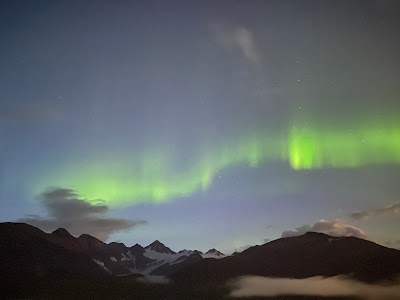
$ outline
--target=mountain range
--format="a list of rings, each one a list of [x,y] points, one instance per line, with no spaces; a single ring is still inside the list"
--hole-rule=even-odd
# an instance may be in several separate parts
[[[344,275],[364,283],[395,282],[400,274],[400,250],[385,247],[372,242],[354,237],[333,237],[322,233],[310,232],[300,236],[277,239],[263,245],[251,247],[242,252],[227,256],[215,249],[211,249],[205,253],[197,250],[182,250],[177,253],[157,240],[145,247],[137,244],[129,248],[122,243],[105,243],[92,236],[85,234],[75,238],[66,229],[58,229],[51,233],[46,233],[35,227],[24,223],[0,223],[0,286],[8,288],[8,293],[19,297],[46,298],[50,292],[50,300],[55,294],[62,298],[66,292],[69,297],[76,297],[84,292],[89,298],[94,293],[110,293],[106,298],[127,298],[126,295],[136,295],[133,299],[220,299],[230,294],[225,284],[233,279],[246,275],[253,275],[266,277],[303,279],[318,276],[328,277]],[[169,277],[171,284],[163,287],[148,287],[138,286],[137,280],[147,277]],[[25,294],[18,293],[20,289],[25,289]],[[33,290],[40,296],[32,297]],[[37,291],[46,291],[45,295]],[[41,281],[44,285],[39,289]],[[162,298],[157,294],[162,292]],[[196,293],[201,293],[197,298]]]
[[[181,284],[207,282],[225,282],[230,279],[245,275],[253,275],[267,277],[290,278],[307,278],[315,276],[321,276],[328,277],[340,275],[349,275],[353,278],[365,282],[378,282],[384,280],[396,280],[400,272],[400,250],[385,247],[366,240],[354,237],[333,237],[322,233],[308,232],[301,236],[283,238],[272,241],[262,245],[251,247],[244,251],[220,260],[204,260],[180,270],[173,274],[172,278]]]
[[[24,223],[0,223],[0,269],[7,270],[7,274],[23,274],[35,276],[73,274],[78,276],[121,275],[138,274],[164,276],[168,276],[185,266],[206,258],[214,258],[219,259],[226,256],[214,248],[205,253],[197,250],[183,250],[175,252],[157,240],[145,247],[137,244],[129,248],[122,243],[112,242],[108,244],[88,234],[83,234],[77,238],[71,235],[66,229],[60,228],[50,233],[46,233],[35,227]]]

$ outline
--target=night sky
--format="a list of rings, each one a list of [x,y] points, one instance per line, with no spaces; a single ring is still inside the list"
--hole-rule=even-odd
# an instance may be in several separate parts
[[[138,242],[144,246],[157,239],[175,250],[190,249],[206,250],[212,247],[229,252],[308,228],[328,226],[332,232],[357,232],[364,237],[388,246],[400,246],[398,229],[400,224],[400,5],[395,1],[101,1],[0,1],[0,221],[24,221],[48,231],[63,226],[76,235],[87,232],[107,241],[121,241],[130,246]]]

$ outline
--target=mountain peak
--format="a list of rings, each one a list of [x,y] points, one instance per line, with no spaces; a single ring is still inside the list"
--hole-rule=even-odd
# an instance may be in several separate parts
[[[204,254],[201,256],[204,258],[221,258],[225,257],[225,255],[216,249],[214,248],[213,248],[209,250]]]
[[[147,249],[151,250],[161,253],[175,254],[176,253],[162,243],[160,241],[156,240],[155,241],[146,247],[144,248]]]
[[[51,233],[54,235],[62,237],[72,237],[72,235],[64,228],[59,228],[55,230]]]
[[[129,248],[131,252],[135,255],[143,254],[145,251],[145,249],[140,245],[136,243],[135,245]]]
[[[347,236],[331,236],[331,235],[319,232],[317,232],[310,231],[298,237],[302,238],[301,237],[314,240],[318,240],[325,241],[326,239],[330,239],[330,238],[334,239],[346,237]]]
[[[98,239],[88,234],[82,234],[82,235],[78,237],[78,239],[85,248],[89,250],[94,250],[104,248],[108,245]]]
[[[220,255],[218,254],[223,255],[225,255],[221,253],[221,252],[214,248],[213,248],[209,250],[204,254],[215,254]]]

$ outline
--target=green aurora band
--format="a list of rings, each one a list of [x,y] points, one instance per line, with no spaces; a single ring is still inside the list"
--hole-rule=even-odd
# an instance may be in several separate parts
[[[37,194],[50,186],[57,187],[66,187],[74,189],[91,202],[97,202],[100,198],[112,206],[124,206],[145,203],[163,203],[178,198],[186,197],[198,191],[207,189],[218,172],[229,167],[244,165],[255,167],[265,163],[286,162],[295,170],[330,168],[355,168],[375,164],[400,164],[400,124],[391,122],[388,126],[376,126],[375,123],[349,130],[336,130],[314,126],[294,126],[284,134],[274,135],[260,133],[239,139],[234,142],[221,145],[213,149],[207,149],[195,157],[197,161],[184,170],[177,170],[172,167],[173,161],[179,159],[168,153],[151,153],[145,156],[129,155],[119,156],[118,159],[106,157],[88,159],[84,161],[66,164],[57,171],[51,173],[51,177],[40,178],[34,183],[33,192]]]

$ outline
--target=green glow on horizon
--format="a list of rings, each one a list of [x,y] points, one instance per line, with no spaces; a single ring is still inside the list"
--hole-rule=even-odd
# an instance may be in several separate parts
[[[220,171],[227,168],[243,165],[257,168],[260,164],[278,162],[287,162],[294,170],[329,168],[355,168],[375,164],[400,164],[400,124],[389,124],[389,126],[377,126],[370,124],[349,131],[313,126],[294,126],[286,134],[272,135],[266,132],[254,134],[231,143],[226,143],[204,151],[195,157],[194,163],[184,170],[177,170],[173,168],[173,161],[177,161],[180,157],[174,157],[169,153],[150,153],[144,156],[132,155],[120,155],[117,159],[114,154],[109,157],[94,157],[83,161],[72,163],[67,163],[56,172],[50,173],[51,177],[43,176],[34,184],[34,193],[40,193],[49,186],[58,187],[65,187],[74,189],[89,201],[96,201],[101,198],[110,205],[119,206],[131,205],[143,203],[164,203],[176,198],[188,196],[198,191],[208,189]]]

